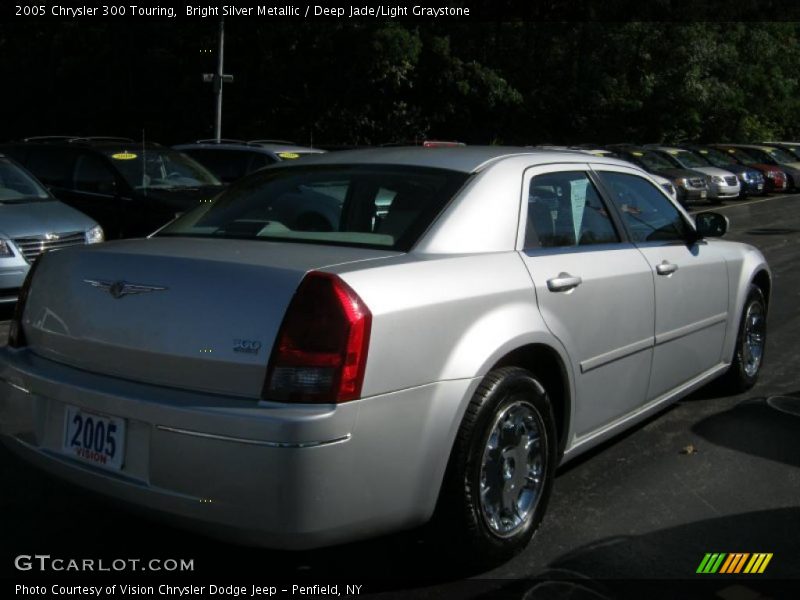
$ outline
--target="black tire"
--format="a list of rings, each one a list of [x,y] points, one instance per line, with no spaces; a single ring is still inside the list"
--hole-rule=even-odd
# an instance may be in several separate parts
[[[528,544],[542,520],[552,487],[558,457],[555,421],[551,405],[544,387],[524,368],[506,367],[489,372],[475,392],[460,426],[451,455],[437,509],[437,519],[441,534],[450,550],[459,553],[469,565],[488,568],[510,558]],[[490,434],[501,417],[508,418],[513,414],[525,416],[526,429],[530,432],[535,424],[540,440],[535,446],[534,454],[527,454],[527,459],[541,466],[537,493],[529,493],[536,499],[528,509],[522,512],[527,516],[505,535],[501,535],[490,526],[481,497],[481,477],[484,452],[491,453],[487,446]],[[524,473],[530,473],[527,462],[525,466],[512,476],[516,485]],[[509,480],[502,487],[522,497]],[[504,458],[504,466],[510,462],[512,472],[519,455],[515,458]],[[492,465],[492,474],[497,475],[499,462]],[[533,484],[526,479],[521,489]],[[505,455],[505,449],[498,453]]]
[[[765,297],[761,289],[754,284],[750,284],[740,319],[733,359],[730,367],[722,377],[721,381],[726,391],[732,394],[741,393],[753,387],[757,381],[763,363],[767,332],[766,324],[767,308]],[[753,315],[754,311],[760,314],[762,326],[757,328],[762,340],[760,357],[754,371],[748,352],[746,341],[748,322],[748,315]]]

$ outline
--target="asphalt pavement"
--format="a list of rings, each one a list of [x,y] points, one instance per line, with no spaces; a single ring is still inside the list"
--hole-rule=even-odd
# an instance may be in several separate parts
[[[513,560],[489,572],[475,572],[458,563],[431,542],[425,529],[332,549],[299,553],[276,552],[224,544],[175,528],[171,522],[154,521],[38,473],[0,449],[1,512],[0,575],[20,579],[24,575],[12,570],[13,557],[26,552],[71,556],[164,556],[195,559],[195,577],[236,575],[286,581],[347,580],[392,597],[458,597],[607,598],[632,581],[655,582],[647,591],[649,598],[670,597],[670,581],[713,581],[695,573],[705,553],[773,553],[762,579],[782,580],[785,592],[796,581],[800,597],[800,453],[800,270],[800,195],[726,203],[717,209],[729,217],[732,229],[727,238],[751,243],[765,252],[774,274],[766,359],[758,385],[744,395],[724,396],[710,385],[560,469],[544,523],[528,548]],[[719,598],[757,598],[759,594],[725,595],[726,590],[756,586],[752,575],[738,580],[714,579]]]

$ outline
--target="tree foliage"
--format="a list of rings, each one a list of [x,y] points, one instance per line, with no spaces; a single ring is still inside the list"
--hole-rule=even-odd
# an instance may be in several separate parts
[[[767,138],[799,139],[800,23],[598,23],[421,21],[293,23],[232,20],[226,23],[226,70],[237,79],[225,89],[224,131],[225,137],[277,137],[318,144],[375,144],[433,137],[457,139],[472,143],[579,143],[709,141],[752,141]],[[30,22],[0,25],[0,76],[3,80],[4,138],[58,133],[140,135],[170,143],[208,136],[213,127],[214,96],[199,75],[215,70],[216,24],[210,21],[142,23]]]

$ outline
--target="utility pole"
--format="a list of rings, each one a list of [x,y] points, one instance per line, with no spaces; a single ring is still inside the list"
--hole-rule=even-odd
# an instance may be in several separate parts
[[[218,60],[216,73],[209,73],[203,74],[203,81],[213,83],[216,96],[215,140],[219,143],[221,139],[223,90],[223,83],[233,83],[233,75],[224,74],[224,16],[220,20],[218,46]]]

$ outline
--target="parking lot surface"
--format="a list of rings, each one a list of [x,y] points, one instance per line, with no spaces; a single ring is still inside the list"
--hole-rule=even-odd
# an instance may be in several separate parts
[[[800,276],[796,262],[800,252],[800,194],[747,201],[733,201],[716,208],[729,217],[732,231],[727,238],[755,244],[765,253],[774,275],[766,360],[758,386],[741,396],[721,396],[713,386],[704,388],[631,430],[561,468],[544,522],[528,549],[513,560],[487,573],[474,572],[449,558],[430,542],[425,530],[314,552],[284,553],[225,544],[174,528],[171,522],[154,521],[49,478],[19,462],[6,450],[0,447],[0,509],[4,515],[0,549],[0,574],[22,580],[24,575],[13,571],[13,556],[38,553],[76,557],[166,557],[195,559],[195,576],[238,575],[290,581],[345,579],[400,596],[412,589],[423,596],[456,590],[458,596],[470,595],[462,579],[479,578],[494,591],[513,588],[516,579],[567,578],[599,591],[615,578],[691,579],[706,552],[774,553],[764,577],[800,580],[800,413]],[[5,339],[6,322],[0,325],[0,338]]]

